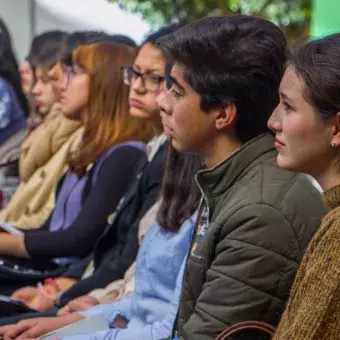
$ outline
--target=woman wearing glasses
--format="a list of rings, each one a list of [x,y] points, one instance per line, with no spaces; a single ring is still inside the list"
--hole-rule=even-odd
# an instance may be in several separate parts
[[[130,103],[130,114],[134,117],[151,122],[153,128],[154,136],[153,141],[160,140],[165,140],[165,137],[161,137],[164,130],[161,121],[159,105],[156,102],[156,98],[162,89],[164,82],[164,73],[167,62],[167,59],[161,50],[156,46],[156,42],[159,37],[167,34],[167,31],[172,32],[174,29],[174,25],[170,25],[149,36],[140,47],[136,59],[132,65],[123,67],[123,77],[124,83],[130,87],[129,101]]]
[[[123,84],[121,66],[133,61],[135,49],[119,44],[100,43],[79,47],[73,54],[72,64],[67,67],[67,76],[61,90],[61,104],[63,113],[66,117],[83,122],[84,130],[79,147],[69,157],[69,170],[59,184],[57,192],[56,205],[51,215],[40,229],[21,235],[3,234],[0,239],[0,254],[37,260],[65,257],[83,257],[90,253],[107,224],[107,217],[117,204],[132,180],[140,164],[145,158],[145,148],[143,142],[150,138],[149,129],[146,123],[129,115],[128,88]],[[2,286],[0,291],[4,293]]]

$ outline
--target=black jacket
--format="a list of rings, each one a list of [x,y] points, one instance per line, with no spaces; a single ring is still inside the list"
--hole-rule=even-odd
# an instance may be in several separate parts
[[[111,282],[122,278],[125,272],[136,258],[137,252],[139,247],[138,240],[138,229],[140,220],[156,201],[158,196],[163,174],[165,155],[168,143],[164,143],[160,148],[150,163],[143,164],[136,179],[124,197],[119,204],[115,212],[115,217],[112,224],[108,226],[106,230],[100,238],[95,247],[92,257],[79,262],[72,266],[64,273],[63,277],[71,277],[79,279],[84,272],[90,260],[93,259],[95,269],[93,275],[80,281],[72,287],[61,296],[60,303],[62,305],[75,298],[84,295],[97,288],[103,288]]]

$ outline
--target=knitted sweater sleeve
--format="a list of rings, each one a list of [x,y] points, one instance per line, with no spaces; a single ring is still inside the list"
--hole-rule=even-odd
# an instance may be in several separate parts
[[[297,275],[290,297],[287,308],[281,320],[273,340],[310,340],[323,339],[326,332],[333,332],[330,328],[332,325],[331,319],[338,319],[340,312],[336,300],[338,299],[340,284],[340,218],[331,212],[325,218],[323,224],[318,232],[313,239],[305,256]]]

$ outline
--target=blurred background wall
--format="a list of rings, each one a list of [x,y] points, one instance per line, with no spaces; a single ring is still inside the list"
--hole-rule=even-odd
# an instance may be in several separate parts
[[[12,35],[13,42],[17,55],[20,60],[24,59],[29,48],[30,43],[34,35],[50,29],[61,29],[69,31],[73,31],[79,29],[94,29],[103,30],[109,33],[121,33],[129,36],[137,41],[141,41],[144,35],[148,32],[150,27],[148,23],[142,20],[138,15],[125,12],[116,5],[105,0],[0,0],[0,14],[8,26]]]

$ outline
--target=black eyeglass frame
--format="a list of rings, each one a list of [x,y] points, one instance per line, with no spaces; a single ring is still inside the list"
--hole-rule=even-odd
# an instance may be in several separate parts
[[[161,76],[152,76],[148,73],[141,73],[135,70],[134,70],[132,66],[122,66],[121,69],[123,73],[123,81],[125,85],[130,86],[131,86],[132,82],[140,78],[142,82],[143,87],[147,90],[151,92],[157,92],[159,91],[162,84],[165,80],[165,77]],[[155,86],[155,88],[150,88],[150,83],[146,84],[146,76],[153,77],[156,81],[157,82],[153,83]]]

